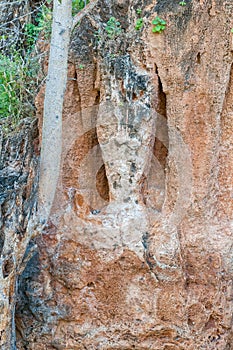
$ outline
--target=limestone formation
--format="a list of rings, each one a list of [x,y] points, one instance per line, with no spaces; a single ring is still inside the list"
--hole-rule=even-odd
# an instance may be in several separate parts
[[[233,5],[231,0],[186,0],[185,7],[173,0],[104,0],[100,0],[85,13],[73,31],[70,51],[68,81],[64,107],[62,164],[56,194],[47,227],[37,241],[38,250],[29,263],[20,279],[16,318],[18,349],[121,350],[229,350],[233,349],[232,321],[233,301],[232,278],[233,254],[232,247],[233,217],[232,180],[233,156],[232,137],[233,129],[232,114],[233,92],[232,68],[233,36]],[[167,22],[166,29],[160,33],[152,33],[152,21],[157,16]],[[111,16],[120,22],[121,31],[111,36],[106,28]],[[37,97],[38,118],[41,126],[43,88]],[[139,30],[135,30],[136,20],[143,17],[143,27]]]

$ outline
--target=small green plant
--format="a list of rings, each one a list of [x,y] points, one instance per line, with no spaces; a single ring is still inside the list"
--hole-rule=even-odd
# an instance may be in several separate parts
[[[143,10],[139,8],[137,9],[136,10],[137,15],[141,15],[142,11]]]
[[[152,22],[152,23],[154,26],[152,30],[153,33],[160,33],[165,30],[166,26],[166,21],[157,16],[156,17]]]
[[[84,65],[83,64],[79,64],[78,68],[82,70],[84,69]]]
[[[25,26],[25,27],[26,45],[31,49],[34,45],[38,37],[38,33],[37,26],[31,23],[27,23]]]
[[[39,13],[36,18],[36,24],[31,23],[27,23],[25,26],[25,30],[26,44],[30,52],[34,47],[35,43],[39,36],[39,34],[42,34],[46,40],[50,40],[49,39],[51,35],[52,25],[52,12],[50,8],[44,5],[43,5]]]
[[[231,33],[233,33],[233,27],[231,30]]]
[[[89,0],[72,0],[72,13],[73,17],[75,15],[85,7],[89,2]]]
[[[187,3],[184,1],[182,1],[178,3],[180,4],[178,5],[182,6],[186,6]]]
[[[144,25],[143,18],[138,18],[140,19],[137,19],[135,27],[136,30],[140,30],[143,26]]]
[[[119,35],[120,35],[121,31],[122,31],[120,22],[114,17],[111,17],[108,21],[104,26],[106,31],[109,38],[112,39]]]

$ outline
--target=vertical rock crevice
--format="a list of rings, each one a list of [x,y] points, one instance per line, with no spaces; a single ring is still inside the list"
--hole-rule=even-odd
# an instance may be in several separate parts
[[[152,208],[158,212],[161,212],[164,204],[165,196],[166,174],[167,160],[168,156],[169,144],[168,132],[167,117],[166,94],[164,93],[162,83],[158,71],[157,65],[154,63],[155,81],[155,92],[154,111],[156,122],[155,127],[154,146],[153,144],[151,163],[149,172],[145,178],[143,185],[144,196],[144,200],[148,207]]]

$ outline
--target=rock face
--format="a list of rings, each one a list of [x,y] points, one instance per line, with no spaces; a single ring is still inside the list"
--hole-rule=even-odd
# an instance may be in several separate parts
[[[16,299],[18,291],[18,277],[22,272],[27,262],[31,255],[34,244],[28,231],[33,215],[36,211],[36,204],[37,182],[36,180],[38,152],[38,136],[37,123],[29,118],[22,121],[16,133],[6,135],[0,131],[0,346],[2,350],[15,349],[15,327],[14,320]],[[0,125],[4,128],[4,123]]]
[[[16,322],[18,333],[18,349],[41,349],[158,350],[233,349],[232,322],[233,301],[232,278],[232,224],[233,207],[232,190],[233,151],[231,135],[233,131],[232,114],[233,91],[232,68],[233,37],[231,32],[233,13],[232,0],[187,0],[185,7],[173,0],[113,1],[99,0],[74,29],[70,55],[69,78],[64,109],[63,151],[60,177],[48,227],[38,239],[38,253],[30,262],[20,280]],[[158,34],[152,32],[152,21],[157,15],[167,23],[165,31]],[[143,28],[135,30],[136,20],[143,18]],[[108,21],[111,16],[121,23],[116,23],[109,29]],[[42,97],[42,91],[37,101],[39,116]]]

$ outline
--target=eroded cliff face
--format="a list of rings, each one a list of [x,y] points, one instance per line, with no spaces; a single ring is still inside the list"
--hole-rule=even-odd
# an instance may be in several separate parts
[[[32,237],[32,231],[28,230],[32,222],[33,215],[36,211],[37,176],[38,148],[38,133],[37,122],[29,118],[23,120],[18,126],[16,132],[5,134],[4,122],[1,123],[0,136],[0,346],[2,350],[15,349],[15,308],[18,292],[18,278],[31,256],[35,243]]]
[[[64,109],[62,168],[48,227],[38,239],[38,253],[28,265],[20,281],[16,319],[19,349],[129,349],[167,349],[233,349],[232,328],[233,295],[232,290],[232,170],[233,165],[232,122],[233,83],[232,78],[232,49],[233,6],[230,0],[186,1],[184,8],[175,0],[113,1],[98,1],[96,7],[87,13],[73,32],[71,47],[68,84]],[[110,17],[116,17],[121,24],[121,33],[110,38],[105,26]],[[160,34],[152,33],[152,21],[157,15],[167,21],[167,29]],[[135,22],[140,16],[144,19],[142,31],[135,30]],[[41,115],[42,90],[37,100],[38,115]]]

